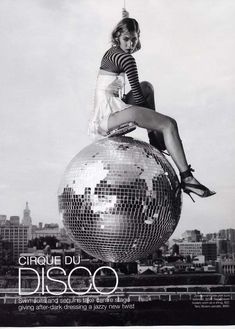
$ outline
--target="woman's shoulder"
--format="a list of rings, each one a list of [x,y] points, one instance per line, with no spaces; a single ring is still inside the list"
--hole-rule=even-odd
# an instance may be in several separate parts
[[[133,58],[133,56],[131,55],[132,54],[126,53],[121,49],[117,47],[113,46],[107,50],[105,54],[110,54],[110,55],[114,54],[117,55],[121,57],[128,58]]]
[[[133,66],[135,65],[135,61],[134,57],[130,54],[129,53],[125,53],[124,51],[117,47],[112,47],[106,51],[103,57],[101,62],[101,66],[103,66],[106,61],[111,62],[116,66],[120,66],[120,67],[124,68],[128,65],[129,66]]]

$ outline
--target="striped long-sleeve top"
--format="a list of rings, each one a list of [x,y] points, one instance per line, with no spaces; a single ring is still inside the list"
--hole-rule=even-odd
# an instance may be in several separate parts
[[[102,59],[100,69],[106,70],[112,72],[119,74],[123,72],[127,75],[131,88],[134,98],[135,104],[140,106],[145,104],[145,100],[140,86],[137,67],[134,57],[131,54],[125,53],[120,49],[116,47],[111,47],[104,55]]]

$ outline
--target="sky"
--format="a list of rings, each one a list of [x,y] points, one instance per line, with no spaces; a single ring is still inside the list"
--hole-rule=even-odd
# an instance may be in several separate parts
[[[57,200],[57,192],[61,178],[68,163],[79,151],[92,142],[87,135],[87,126],[92,106],[96,78],[102,55],[110,46],[110,34],[116,23],[120,20],[123,1],[111,0],[0,0],[0,100],[0,214],[21,216],[28,200],[33,223],[44,222],[56,222],[60,224]],[[234,119],[235,97],[234,93],[235,77],[235,19],[235,0],[126,0],[126,5],[131,17],[135,17],[140,24],[142,49],[134,55],[138,64],[140,80],[149,80],[155,88],[157,110],[176,119],[188,159],[195,171],[195,178],[218,193],[209,199],[202,199],[195,196],[196,204],[184,194],[181,219],[173,236],[178,237],[187,229],[200,229],[203,233],[214,232],[224,228],[235,228],[234,222],[235,204],[234,200],[235,190],[235,128]],[[132,135],[147,142],[147,135],[144,129],[138,129]]]

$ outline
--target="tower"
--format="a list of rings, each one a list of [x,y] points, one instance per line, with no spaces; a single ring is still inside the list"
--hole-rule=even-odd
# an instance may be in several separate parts
[[[32,219],[30,215],[30,211],[31,212],[28,205],[28,202],[26,202],[26,207],[23,212],[23,216],[22,221],[23,226],[25,226],[29,227],[28,235],[28,239],[31,240],[32,238]]]

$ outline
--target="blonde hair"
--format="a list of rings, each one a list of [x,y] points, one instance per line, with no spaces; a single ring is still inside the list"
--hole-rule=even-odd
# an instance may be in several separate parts
[[[138,41],[136,46],[135,51],[139,50],[141,48],[141,44],[139,39],[140,33],[139,25],[137,21],[135,19],[131,18],[124,18],[118,23],[114,29],[111,34],[111,41],[114,46],[120,45],[119,44],[119,38],[122,33],[126,31],[131,32],[136,32],[138,36]]]

